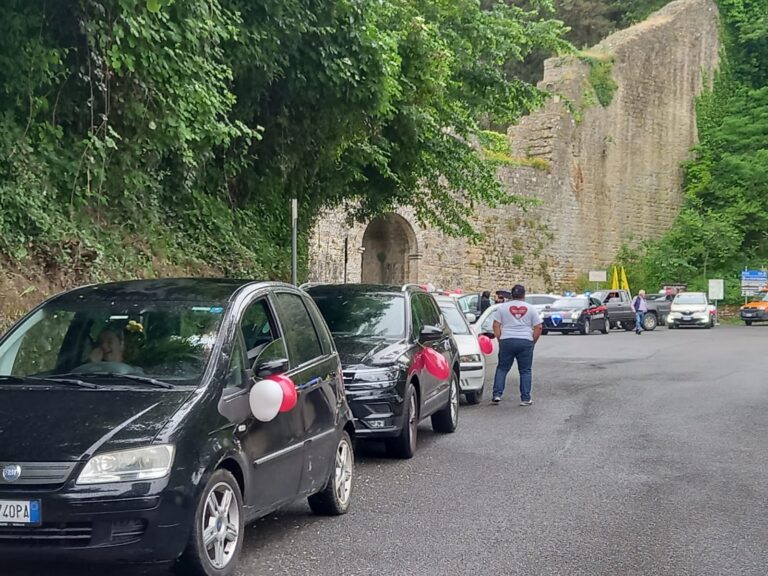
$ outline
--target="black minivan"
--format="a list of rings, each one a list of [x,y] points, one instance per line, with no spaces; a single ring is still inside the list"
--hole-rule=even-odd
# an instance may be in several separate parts
[[[328,328],[312,300],[304,292],[285,284],[210,279],[136,280],[81,288],[58,295],[34,309],[0,339],[0,554],[19,563],[46,557],[68,557],[88,561],[182,562],[185,573],[223,576],[233,572],[243,543],[243,525],[299,497],[308,497],[312,510],[324,514],[346,513],[352,492],[354,426],[344,395],[340,361]],[[254,392],[269,389],[271,397]]]

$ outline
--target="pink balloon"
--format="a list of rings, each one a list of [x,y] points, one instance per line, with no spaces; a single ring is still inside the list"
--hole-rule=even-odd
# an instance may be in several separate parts
[[[423,353],[425,366],[430,374],[440,380],[446,380],[450,375],[450,366],[443,356],[431,348],[426,348]]]
[[[488,336],[484,335],[480,335],[478,339],[479,340],[479,344],[481,351],[484,355],[490,355],[493,351],[493,344],[491,340]]]
[[[298,397],[295,385],[292,379],[282,374],[277,374],[268,378],[275,381],[281,386],[283,394],[283,400],[279,409],[279,412],[287,412],[293,409],[297,403]]]
[[[409,371],[409,375],[414,373],[419,372],[424,368],[424,350],[422,350],[415,354],[413,362]]]

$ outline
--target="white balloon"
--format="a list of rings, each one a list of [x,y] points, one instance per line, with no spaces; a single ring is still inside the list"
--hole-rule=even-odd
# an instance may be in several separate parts
[[[267,422],[273,420],[277,415],[283,400],[283,392],[279,383],[273,380],[267,379],[257,381],[251,388],[249,396],[249,401],[251,410],[255,418],[263,422]]]

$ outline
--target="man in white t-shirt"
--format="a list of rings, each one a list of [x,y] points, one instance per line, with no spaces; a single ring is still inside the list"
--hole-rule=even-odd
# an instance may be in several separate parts
[[[499,404],[505,388],[507,375],[516,359],[520,378],[520,406],[531,406],[532,370],[534,347],[542,332],[542,322],[536,309],[524,301],[525,297],[525,288],[521,285],[515,285],[511,292],[512,299],[499,307],[493,314],[493,331],[499,343],[498,363],[494,383],[492,404]]]

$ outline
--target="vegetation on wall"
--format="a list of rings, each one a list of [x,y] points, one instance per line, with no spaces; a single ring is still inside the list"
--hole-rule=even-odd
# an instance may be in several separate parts
[[[669,282],[685,282],[697,289],[706,289],[707,278],[725,278],[729,301],[739,300],[739,271],[746,267],[768,267],[768,3],[760,0],[719,0],[723,30],[724,53],[720,71],[714,79],[712,90],[702,94],[697,107],[699,143],[695,150],[695,157],[686,167],[684,204],[673,228],[660,241],[627,251],[618,258],[628,260],[633,275],[652,288]]]
[[[78,279],[157,273],[165,264],[237,275],[287,278],[289,269],[290,197],[299,198],[303,247],[313,219],[323,207],[352,201],[361,220],[397,205],[412,206],[421,220],[439,226],[449,234],[476,235],[469,221],[476,203],[496,205],[518,201],[504,192],[495,176],[496,165],[472,145],[481,122],[506,125],[542,102],[542,93],[508,73],[508,64],[538,49],[557,51],[565,48],[562,23],[540,17],[539,10],[494,2],[482,7],[477,1],[276,0],[12,0],[4,4],[4,31],[0,38],[0,257],[12,263],[38,266],[49,275],[60,273]]]

